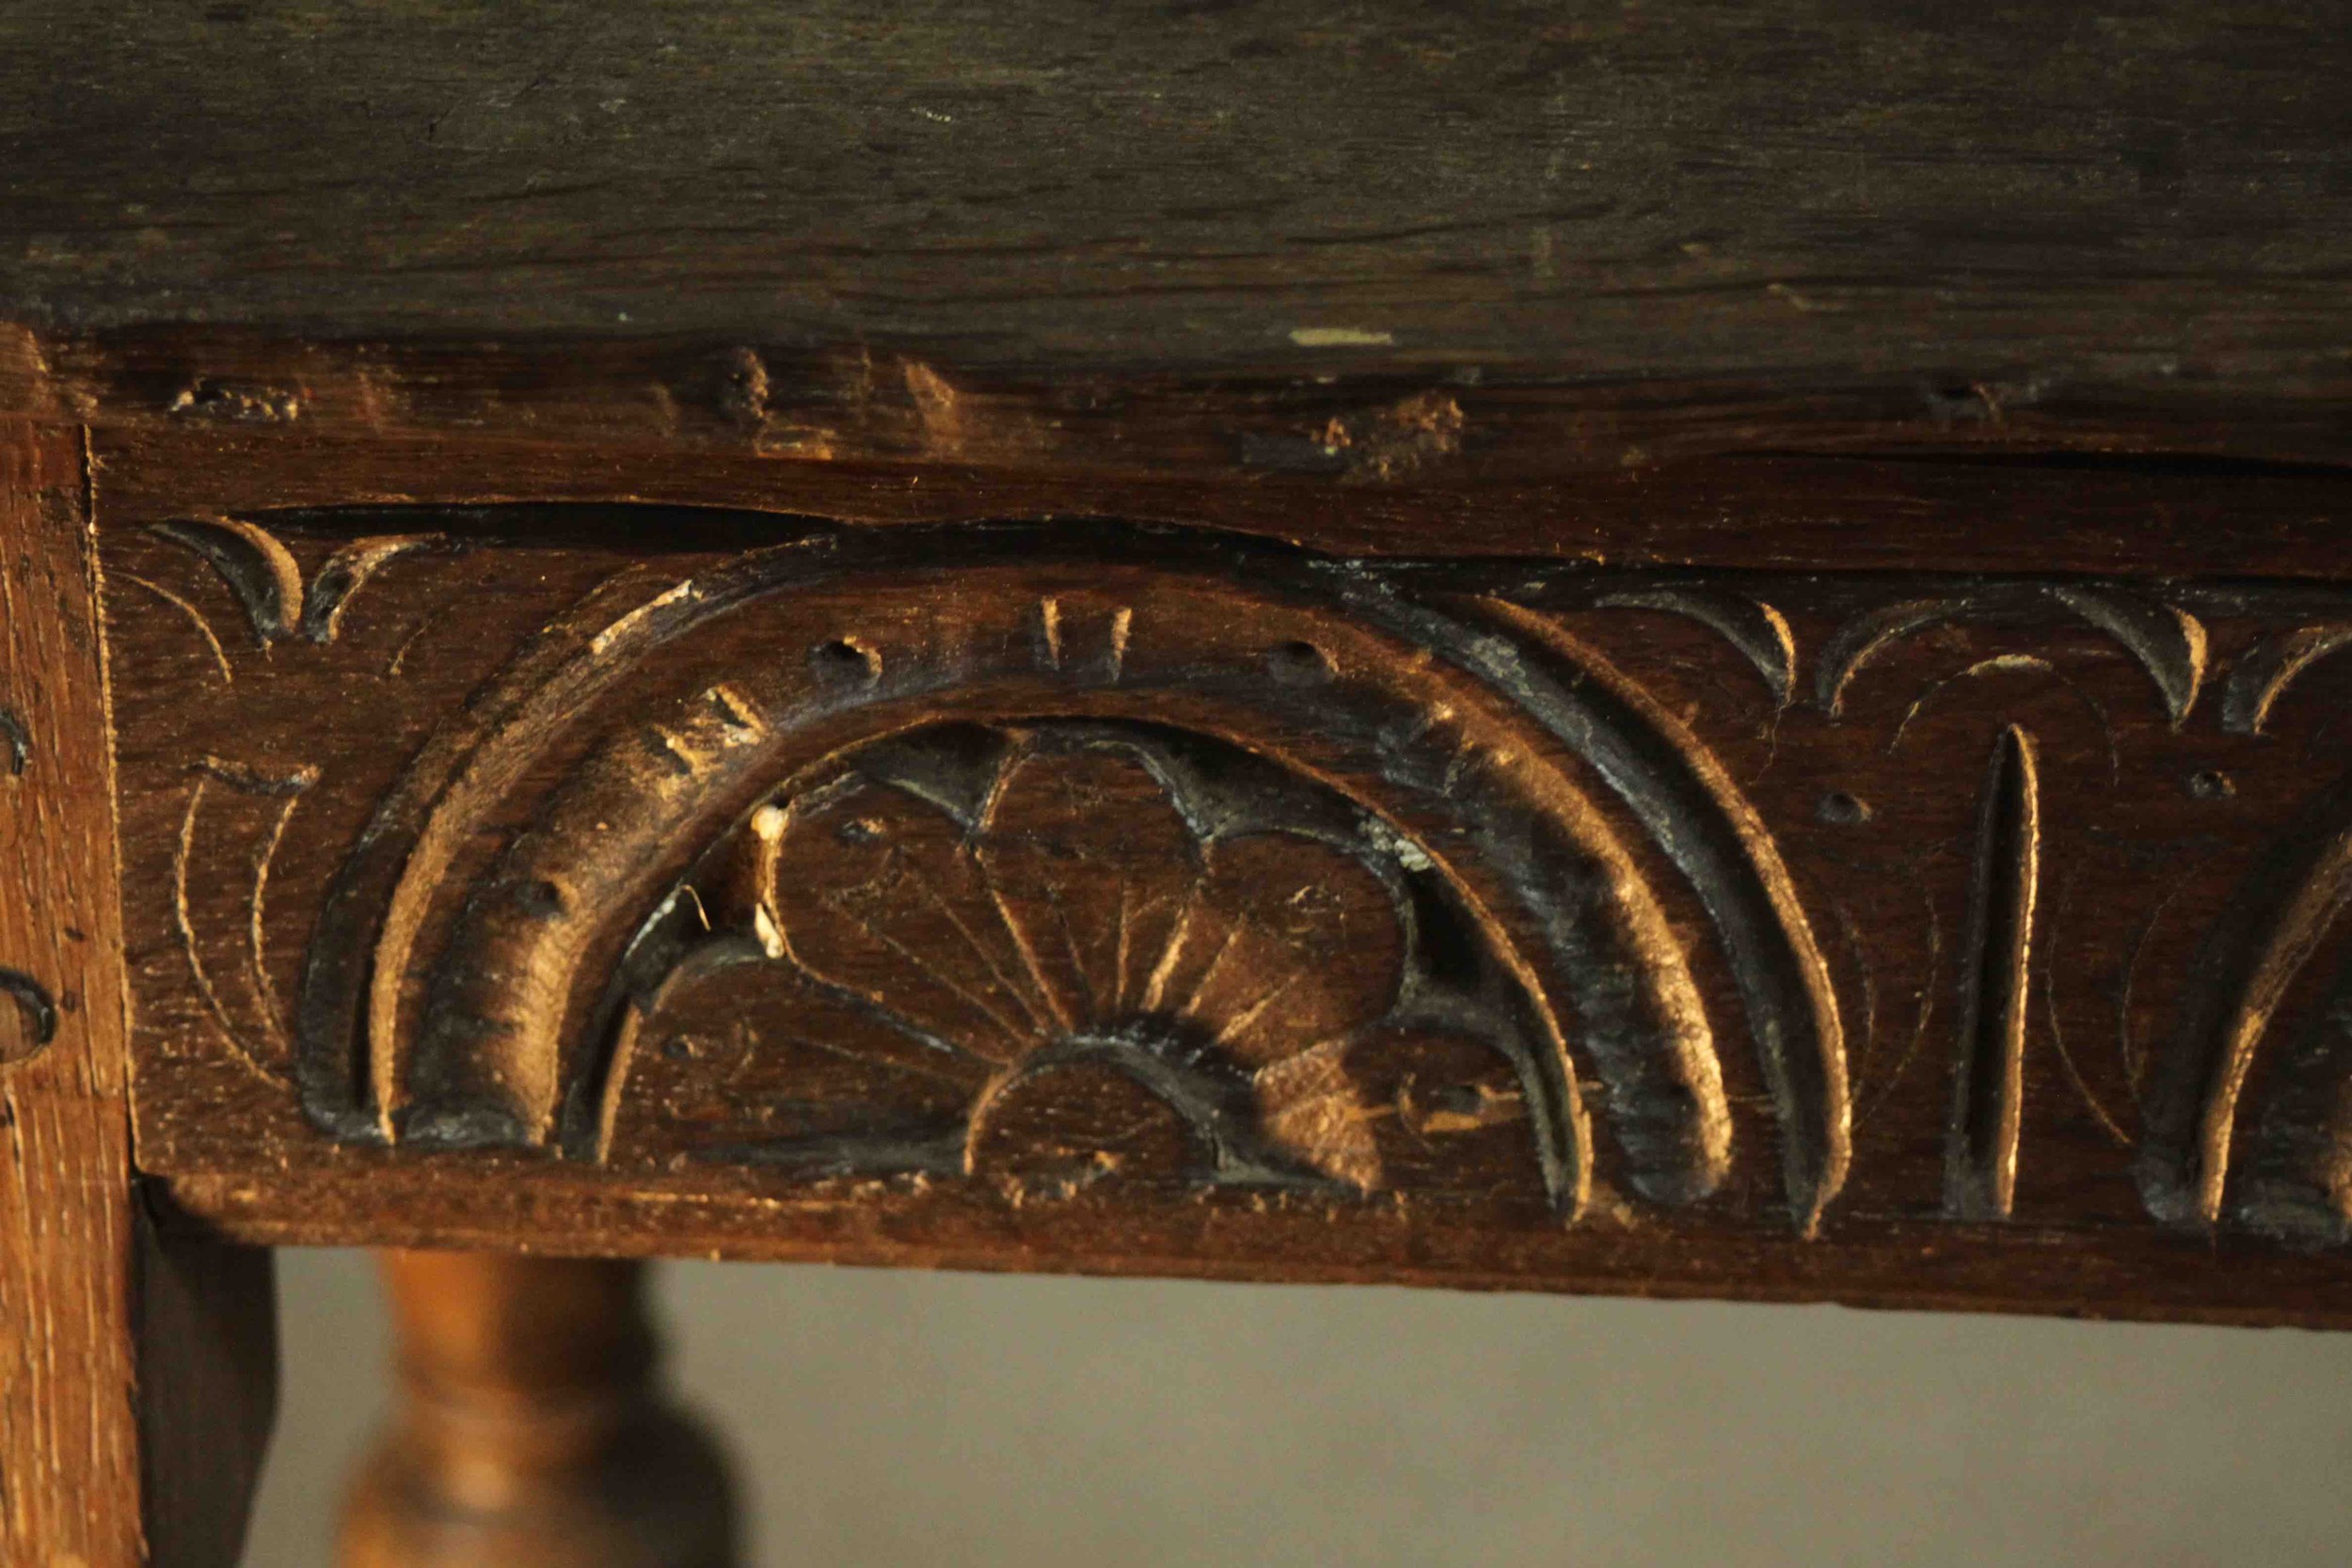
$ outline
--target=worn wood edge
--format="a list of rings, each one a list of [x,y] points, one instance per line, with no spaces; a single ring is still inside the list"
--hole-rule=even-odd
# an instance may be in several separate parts
[[[1398,358],[1332,362],[1287,355],[1204,372],[1145,363],[1112,369],[1000,368],[855,343],[808,349],[698,339],[292,339],[235,329],[162,326],[72,336],[0,322],[0,412],[121,431],[296,432],[389,438],[436,436],[843,463],[918,463],[1070,477],[1148,477],[1217,483],[1288,481],[1313,489],[1422,490],[1644,471],[1733,453],[2190,456],[2333,467],[2352,465],[2352,430],[2341,417],[2345,382],[2262,385],[2081,381],[2052,388],[2016,366],[1956,373],[1758,366],[1745,375],[1580,375],[1571,365],[1496,367]]]
[[[950,343],[1003,362],[1233,364],[1294,343],[1348,363],[1375,351],[1576,361],[1617,375],[1679,367],[1931,363],[1979,379],[1998,356],[2030,361],[2033,377],[2225,378],[2239,388],[2342,376],[2345,261],[2344,30],[2334,9],[2153,0],[2121,14],[1942,12],[1806,0],[1761,15],[1682,0],[1639,9],[1507,4],[1441,9],[1288,1],[1240,8],[1046,4],[977,9],[815,3],[776,28],[732,8],[565,7],[548,19],[405,3],[332,14],[262,7],[188,10],[29,0],[1,27],[18,150],[0,292],[24,316],[93,325],[193,319],[333,333],[707,330],[787,343],[830,334],[897,349]]]
[[[1132,1211],[1121,1216],[1119,1245],[1098,1249],[1025,1233],[1017,1218],[985,1240],[907,1243],[885,1234],[901,1216],[891,1207],[512,1182],[461,1194],[437,1175],[305,1177],[291,1186],[242,1172],[178,1175],[159,1182],[164,1225],[267,1246],[394,1246],[561,1257],[669,1259],[1297,1285],[1368,1285],[1522,1293],[1832,1305],[1875,1309],[2040,1315],[2087,1320],[2352,1330],[2352,1285],[2336,1259],[2247,1240],[2154,1233],[1846,1219],[1813,1241],[1587,1229],[1564,1239],[1462,1235],[1457,1244],[1487,1254],[1457,1263],[1427,1260],[1432,1237],[1397,1232],[1388,1251],[1351,1227],[1334,1256],[1302,1257],[1302,1224],[1326,1246],[1336,1231],[1297,1218],[1218,1213],[1216,1255],[1140,1239]],[[2021,1277],[2012,1265],[2027,1256],[2069,1264]],[[1499,1254],[1541,1250],[1542,1260],[1515,1267]]]
[[[1348,556],[1521,557],[1587,565],[1972,572],[2059,572],[2326,579],[2352,572],[2352,470],[2169,459],[1982,453],[1914,458],[1782,452],[1720,456],[1651,468],[1449,487],[1350,485],[1289,475],[1194,482],[1168,475],[1077,475],[957,463],[815,461],[741,453],[589,449],[510,439],[378,438],[293,430],[111,428],[92,432],[91,462],[104,502],[101,532],[187,519],[319,508],[393,507],[671,505],[696,508],[736,546],[788,537],[810,520],[885,526],[1047,518],[1082,531],[1103,520],[1221,531]],[[512,510],[483,521],[509,543],[561,542],[567,524],[590,514]],[[2031,515],[2031,530],[1987,530],[1987,515]],[[364,523],[400,530],[397,517]]]

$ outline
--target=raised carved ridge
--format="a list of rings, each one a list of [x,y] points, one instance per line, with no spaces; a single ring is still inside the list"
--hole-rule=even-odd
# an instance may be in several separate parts
[[[1631,806],[1697,892],[1728,951],[1780,1125],[1785,1186],[1803,1227],[1809,1231],[1843,1182],[1851,1148],[1843,1026],[1818,947],[1774,843],[1724,771],[1683,727],[1556,626],[1500,600],[1488,600],[1486,612],[1525,640],[1519,644],[1491,638],[1460,644],[1455,657],[1508,691],[1596,766]],[[1410,635],[1444,645],[1447,630],[1432,617],[1414,614],[1406,623]]]

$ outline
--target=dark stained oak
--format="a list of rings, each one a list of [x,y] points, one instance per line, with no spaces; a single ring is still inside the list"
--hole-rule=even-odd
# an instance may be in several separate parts
[[[2323,581],[1594,565],[1522,559],[1354,559],[1160,524],[842,527],[806,516],[601,507],[179,512],[135,489],[101,536],[118,682],[143,1154],[184,1212],[250,1238],[660,1252],[1785,1296],[2311,1323],[2344,1321],[2341,1055],[2329,1032],[2347,758],[2334,712],[2352,598]],[[2231,480],[2178,476],[2177,505],[2224,503]]]
[[[2217,452],[2343,463],[2352,258],[2352,31],[2338,7],[2153,0],[2099,12],[1791,0],[1766,12],[1701,3],[1391,7],[1278,0],[1246,6],[1067,0],[980,8],[822,0],[780,22],[757,8],[568,3],[512,13],[413,0],[327,13],[260,1],[185,8],[35,0],[0,18],[0,406],[65,420],[421,428],[489,410],[517,435],[593,423],[832,457],[917,444],[938,458],[1070,445],[1113,460],[1159,408],[1205,409],[1227,465],[1373,476],[1446,461],[1444,400],[1468,393],[1542,415],[1549,462],[1605,469],[1680,451],[1885,443]],[[1268,399],[1341,402],[1338,442],[1247,417]]]
[[[352,1563],[721,1561],[728,1519],[712,1451],[658,1402],[631,1259],[680,1255],[1763,1298],[2352,1327],[2352,30],[2342,7],[2143,0],[2097,9],[1790,4],[876,3],[317,7],[30,0],[0,11],[0,1538],[9,1568],[228,1562],[268,1423],[267,1243],[416,1248],[391,1260],[408,1398],[348,1515]]]

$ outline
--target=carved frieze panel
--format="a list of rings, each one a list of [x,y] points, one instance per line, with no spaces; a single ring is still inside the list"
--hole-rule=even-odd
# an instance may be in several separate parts
[[[141,1157],[160,1171],[417,1166],[676,1193],[957,1195],[958,1204],[1291,1209],[1320,1223],[1486,1226],[1501,1236],[1655,1228],[1817,1238],[1849,1226],[2134,1227],[2334,1243],[2352,1215],[2352,1071],[2344,909],[2352,901],[2352,594],[2303,587],[1349,562],[1118,524],[847,531],[770,517],[585,509],[559,515],[405,511],[183,519],[103,538],[137,1022]]]

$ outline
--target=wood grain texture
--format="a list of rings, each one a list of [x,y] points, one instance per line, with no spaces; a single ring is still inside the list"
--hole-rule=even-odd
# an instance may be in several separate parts
[[[1345,485],[1282,473],[1202,473],[1179,456],[1121,471],[930,462],[813,462],[617,439],[583,445],[511,437],[379,436],[185,427],[95,429],[91,455],[107,515],[129,522],[307,508],[429,504],[470,508],[521,501],[660,503],[703,511],[756,509],[734,539],[752,545],[791,536],[795,516],[879,525],[1048,518],[1079,536],[1099,517],[1178,528],[1199,527],[1349,557],[1499,557],[1597,566],[2067,574],[2123,578],[2201,576],[2335,580],[2352,572],[2341,473],[2323,468],[2054,453],[1976,456],[1760,454],[1502,479],[1486,458],[1442,483],[1430,474],[1412,486]],[[528,539],[537,515],[507,509],[499,526]],[[394,516],[353,531],[398,533],[405,526]],[[1310,408],[1290,428],[1303,437],[1321,416]]]
[[[1257,464],[1375,475],[1444,460],[1454,436],[1410,406],[1482,385],[1564,394],[1562,457],[1610,465],[1663,442],[1762,449],[1851,437],[2173,447],[2343,460],[2352,130],[2337,84],[2352,66],[2352,35],[2337,8],[2146,0],[2113,12],[1946,11],[1813,0],[1758,14],[1705,4],[1398,8],[1284,0],[1240,6],[1064,0],[993,9],[825,0],[781,22],[752,7],[552,5],[512,15],[421,0],[332,14],[263,1],[182,11],[41,0],[0,21],[0,145],[14,174],[0,247],[0,318],[32,327],[10,377],[71,419],[110,419],[125,405],[205,424],[413,418],[402,406],[488,403],[543,436],[583,404],[644,431],[672,414],[783,450],[848,453],[911,437],[978,451],[1026,430],[1039,441],[1159,379],[1308,392],[1329,377],[1363,391],[1326,442],[1260,432]],[[148,328],[231,333],[159,368]]]
[[[0,964],[10,1001],[0,1029],[0,1560],[11,1564],[122,1568],[150,1561],[219,1568],[235,1561],[269,1414],[272,1367],[267,1266],[258,1256],[154,1233],[134,1187],[108,744],[79,435],[0,423],[0,614],[6,640],[0,684],[9,762],[0,776]]]
[[[2335,586],[2009,575],[1602,567],[1529,560],[1348,560],[1195,531],[1107,523],[843,529],[811,519],[604,507],[175,515],[140,500],[103,532],[119,681],[142,1150],[184,1209],[246,1236],[876,1260],[1816,1297],[2265,1321],[2344,1322],[2341,1093],[2352,1069],[2329,1029],[2346,742],[2330,718],[2348,667],[2312,637],[2352,617]]]

